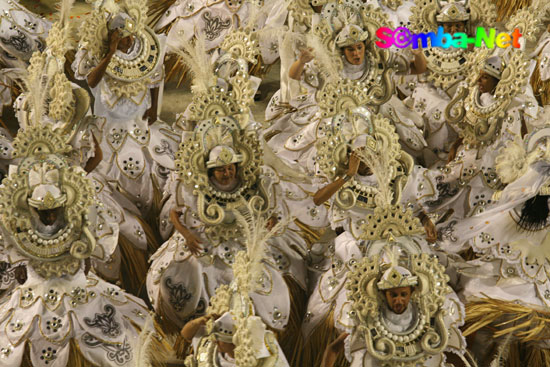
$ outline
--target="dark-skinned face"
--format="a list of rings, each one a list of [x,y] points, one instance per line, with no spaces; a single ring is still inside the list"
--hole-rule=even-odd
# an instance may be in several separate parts
[[[482,71],[477,81],[478,89],[479,89],[481,93],[493,93],[493,92],[497,85],[499,81],[498,79]]]
[[[218,350],[223,353],[228,355],[232,358],[234,358],[234,354],[235,346],[234,344],[225,342],[218,340],[217,342],[218,346]]]
[[[465,33],[466,27],[466,22],[464,21],[460,21],[458,22],[452,22],[440,23],[441,26],[443,26],[445,33],[448,33],[452,35],[455,33]]]
[[[405,287],[401,287],[389,289],[385,291],[385,295],[388,306],[391,311],[397,314],[401,314],[407,309],[412,293],[412,287],[409,286]]]
[[[39,216],[40,221],[45,225],[49,226],[54,224],[57,218],[57,211],[58,210],[55,209],[51,210],[39,210],[37,211]]]
[[[122,52],[127,53],[132,46],[134,42],[134,37],[131,35],[127,35],[129,36],[124,37],[119,40],[118,47],[116,48]]]

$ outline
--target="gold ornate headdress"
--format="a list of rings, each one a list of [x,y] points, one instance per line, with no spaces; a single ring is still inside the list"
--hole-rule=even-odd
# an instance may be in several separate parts
[[[89,229],[88,210],[95,201],[95,191],[90,181],[85,178],[85,173],[80,167],[70,165],[63,156],[70,148],[59,135],[47,125],[40,129],[27,129],[19,132],[14,141],[15,156],[23,158],[17,169],[11,172],[9,177],[4,180],[0,192],[0,215],[3,227],[13,238],[13,242],[17,250],[29,258],[31,266],[44,278],[73,274],[80,268],[81,260],[90,256],[97,242]],[[42,210],[55,210],[62,221],[58,230],[53,234],[43,234],[36,224],[38,212]]]
[[[125,19],[120,25],[126,31],[138,38],[141,45],[139,54],[133,59],[124,59],[115,54],[111,60],[106,70],[107,80],[110,88],[117,96],[130,98],[144,92],[153,80],[161,79],[161,75],[156,75],[159,64],[163,62],[159,40],[153,30],[146,26],[147,14],[147,3],[143,0],[123,0],[117,3],[112,0],[97,0],[94,5],[94,9],[83,21],[79,31],[80,47],[86,49],[92,61],[98,63],[104,56],[108,50],[109,28],[111,22],[124,14]],[[112,24],[113,27],[119,23]]]
[[[241,227],[245,238],[246,251],[241,251],[237,253],[233,267],[234,278],[230,286],[224,285],[216,289],[216,294],[211,300],[211,306],[207,309],[207,314],[223,314],[216,321],[209,320],[207,327],[207,332],[212,334],[219,340],[235,344],[235,358],[237,366],[246,367],[257,367],[259,362],[259,354],[262,358],[262,366],[274,366],[279,357],[273,334],[267,330],[265,323],[255,314],[251,292],[260,291],[263,286],[264,268],[264,259],[266,255],[266,242],[283,228],[287,223],[277,223],[271,230],[267,229],[267,216],[262,211],[258,211],[255,202],[251,201],[234,212],[238,223]],[[269,353],[269,358],[265,354],[266,348]]]
[[[411,287],[418,285],[418,276],[413,276],[409,270],[401,266],[393,265],[385,271],[382,276],[380,280],[377,284],[377,288],[380,290],[386,290],[396,288],[412,286]]]
[[[71,83],[65,74],[65,55],[73,46],[70,38],[71,26],[69,22],[69,13],[73,1],[63,1],[59,20],[53,24],[46,40],[46,50],[35,52],[31,58],[26,77],[24,79],[24,96],[20,106],[18,115],[19,123],[23,128],[36,128],[44,123],[44,115],[52,119],[61,133],[67,135],[67,141],[72,138],[72,133],[77,129],[79,124],[89,109],[90,99],[86,91],[80,88],[74,89]]]
[[[410,18],[411,30],[415,33],[422,33],[435,32],[438,27],[438,19],[449,19],[445,21],[453,21],[454,17],[464,18],[463,10],[467,12],[468,16],[468,21],[466,31],[474,29],[479,26],[486,27],[491,27],[495,25],[496,10],[493,3],[489,0],[483,0],[472,2],[470,1],[466,4],[452,2],[442,7],[438,0],[415,0],[415,6],[411,9],[412,13]],[[440,87],[447,91],[467,76],[469,69],[468,61],[471,57],[470,53],[465,49],[446,50],[436,47],[423,50],[427,63],[427,79],[436,87]],[[456,12],[448,13],[444,18],[442,15],[446,9],[450,11],[453,6],[456,8]]]
[[[415,305],[417,322],[408,330],[398,333],[387,327],[381,311],[385,301],[378,290],[377,283],[381,273],[380,265],[381,261],[380,256],[365,257],[354,265],[353,269],[348,272],[346,286],[348,297],[352,304],[352,315],[359,321],[358,332],[364,339],[369,355],[380,361],[385,361],[390,365],[409,367],[420,365],[433,355],[441,353],[446,349],[450,338],[450,332],[446,327],[443,319],[446,313],[442,306],[445,301],[445,296],[452,291],[447,284],[449,279],[445,272],[445,268],[429,255],[424,253],[414,253],[408,255],[409,269],[405,269],[411,274],[409,285],[414,284],[413,278],[417,279],[416,290],[411,297],[411,302]],[[455,334],[460,331],[452,329]],[[389,274],[395,274],[390,270]]]
[[[181,144],[176,159],[176,170],[184,184],[194,188],[193,192],[197,197],[198,214],[201,221],[207,225],[207,234],[213,242],[217,242],[225,238],[234,238],[241,230],[233,223],[224,223],[224,219],[228,210],[234,209],[247,202],[242,197],[260,197],[263,201],[260,205],[263,210],[267,210],[269,199],[264,187],[260,179],[260,167],[262,163],[262,149],[255,131],[242,129],[235,119],[228,117],[221,117],[202,121],[195,129],[194,135]],[[227,146],[231,148],[240,160],[238,167],[238,175],[240,183],[237,189],[231,193],[218,190],[210,183],[207,163],[211,150],[219,146]]]
[[[450,0],[449,2],[441,7],[436,16],[436,21],[441,23],[452,22],[468,21],[470,19],[470,15],[467,9],[468,5],[467,3],[462,3],[454,0]]]
[[[243,58],[235,58],[235,53],[240,57],[245,57],[249,46],[233,38],[234,43],[227,44],[233,51],[226,53],[220,63],[235,62],[238,67],[237,72],[226,80],[227,88],[219,85],[216,71],[211,63],[204,42],[204,38],[200,36],[195,39],[194,43],[188,42],[182,42],[182,50],[173,50],[188,68],[192,75],[192,88],[193,96],[192,101],[188,108],[190,113],[188,119],[196,123],[205,120],[218,117],[231,117],[238,120],[241,127],[245,128],[249,121],[250,113],[250,106],[253,102],[254,93],[252,87],[252,83],[248,74],[248,64]],[[241,50],[245,55],[240,54]]]

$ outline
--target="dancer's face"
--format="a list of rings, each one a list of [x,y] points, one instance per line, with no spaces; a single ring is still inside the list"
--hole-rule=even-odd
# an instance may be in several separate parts
[[[355,65],[360,65],[363,63],[365,56],[365,45],[362,41],[357,43],[343,48],[344,55],[346,59],[350,64]]]
[[[452,35],[455,33],[464,33],[466,28],[466,22],[464,21],[461,21],[457,22],[447,22],[439,24],[442,25],[444,29],[445,33],[447,33]]]
[[[477,81],[477,84],[479,89],[481,93],[493,93],[493,92],[497,85],[499,81],[498,79],[482,71]]]
[[[232,163],[224,166],[213,168],[211,171],[211,178],[212,182],[216,187],[222,191],[229,192],[233,191],[237,187],[238,183],[237,170],[237,165]]]
[[[397,314],[402,314],[407,308],[410,301],[411,296],[412,292],[412,287],[408,286],[406,287],[402,287],[389,289],[385,291],[386,300],[390,310]]]

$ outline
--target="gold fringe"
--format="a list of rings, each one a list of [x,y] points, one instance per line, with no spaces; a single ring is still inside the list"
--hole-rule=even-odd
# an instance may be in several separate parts
[[[149,8],[148,15],[149,20],[148,24],[153,29],[160,19],[166,12],[177,0],[150,0],[148,3]],[[162,32],[156,32],[159,33],[164,33]]]
[[[249,64],[249,74],[257,77],[262,78],[269,73],[273,65],[274,64],[267,65],[265,64],[261,55],[258,55],[256,64]]]
[[[339,334],[338,330],[334,326],[334,310],[335,304],[333,303],[329,312],[324,319],[305,341],[302,355],[301,366],[316,367],[320,367],[323,355],[326,348],[330,342],[337,338]],[[344,353],[340,353],[334,366],[337,367],[347,367],[351,364],[345,359]]]
[[[550,80],[542,81],[540,77],[540,68],[541,58],[539,57],[537,61],[536,67],[531,77],[530,81],[534,95],[540,105],[543,106],[550,104]]]
[[[149,224],[150,232],[148,239],[148,249],[149,255],[154,254],[159,247],[162,242],[159,226],[159,221],[160,213],[162,209],[162,200],[163,196],[162,191],[159,184],[156,176],[152,174],[150,175],[152,183],[153,191],[152,205],[151,210],[146,218],[145,218]]]
[[[147,251],[149,256],[155,253],[158,248],[159,248],[159,244],[160,242],[157,235],[148,223],[142,218],[138,216],[134,217],[141,225],[145,233],[146,238],[147,242]]]
[[[277,333],[278,337],[279,343],[288,361],[290,366],[297,367],[301,367],[301,355],[304,343],[301,331],[301,326],[303,317],[307,309],[307,294],[305,290],[301,288],[297,281],[287,274],[283,277],[289,290],[291,309],[288,323],[284,331]]]
[[[165,71],[166,69],[165,81],[168,82],[172,80],[177,80],[177,87],[180,87],[187,78],[189,69],[182,60],[181,57],[175,54],[168,54],[165,59]]]
[[[507,21],[509,18],[511,16],[524,7],[531,6],[531,0],[493,0],[493,2],[497,8],[497,22],[503,21]]]
[[[509,345],[509,351],[505,361],[504,360],[501,367],[546,367],[550,366],[550,350],[541,348],[535,345],[516,342],[514,342]]]
[[[318,242],[321,238],[323,234],[318,231],[314,230],[311,226],[309,226],[298,219],[294,219],[294,222],[296,225],[300,230],[299,235],[305,240],[308,245],[308,247],[310,247],[314,244]]]
[[[487,298],[470,302],[466,305],[466,327],[463,332],[463,336],[468,336],[483,328],[489,328],[494,330],[494,337],[497,338],[506,335],[511,334],[522,343],[545,340],[550,338],[550,312],[521,305],[516,303]]]
[[[155,311],[158,316],[158,320],[159,324],[164,332],[170,335],[179,335],[181,331],[181,327],[180,327],[174,322],[169,319],[164,311],[165,307],[162,297],[159,297],[157,301],[157,306]]]
[[[134,247],[128,239],[121,234],[119,237],[119,244],[121,255],[120,275],[119,275],[123,288],[132,294],[143,299],[147,304],[149,303],[145,285],[146,275],[148,270],[147,255],[145,252]]]

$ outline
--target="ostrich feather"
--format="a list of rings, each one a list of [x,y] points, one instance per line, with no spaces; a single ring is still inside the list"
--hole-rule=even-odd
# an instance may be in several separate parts
[[[60,14],[58,22],[59,22],[64,26],[68,26],[69,24],[70,16],[70,12],[74,4],[74,0],[62,0],[60,6]]]
[[[152,361],[153,357],[152,352],[153,344],[153,340],[155,332],[155,328],[153,318],[149,315],[139,335],[135,349],[135,353],[136,367],[152,367]]]
[[[255,206],[259,204],[262,199],[258,197],[248,201],[247,205],[242,207],[239,211],[234,211],[234,215],[244,234],[246,246],[246,258],[247,264],[242,264],[236,271],[235,277],[242,279],[237,286],[245,288],[241,291],[251,292],[256,290],[258,286],[258,279],[262,278],[263,270],[262,262],[266,255],[266,244],[268,240],[276,235],[279,231],[285,227],[288,222],[287,220],[279,222],[273,226],[271,230],[267,229],[268,218],[257,210]]]
[[[340,78],[340,70],[339,65],[335,58],[334,54],[327,47],[318,36],[312,33],[306,34],[306,42],[308,46],[313,50],[314,59],[322,73],[326,75],[328,82],[337,82]]]
[[[216,82],[211,61],[205,45],[205,36],[202,34],[198,34],[193,42],[190,40],[180,40],[179,43],[183,49],[180,49],[169,45],[171,51],[178,55],[183,63],[186,65],[190,72],[193,80],[193,91],[200,93],[206,93],[211,86],[215,85]]]
[[[393,193],[391,187],[391,182],[393,175],[393,166],[390,157],[386,154],[386,150],[382,149],[380,142],[376,141],[377,149],[373,150],[366,146],[364,148],[355,150],[355,152],[361,161],[368,165],[375,176],[378,187],[378,192],[375,198],[376,205],[380,207],[387,208],[391,206],[393,198]]]

